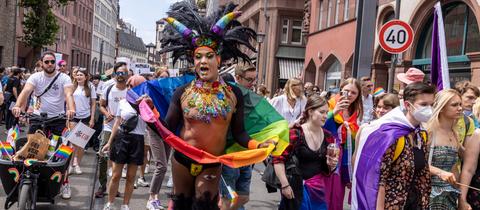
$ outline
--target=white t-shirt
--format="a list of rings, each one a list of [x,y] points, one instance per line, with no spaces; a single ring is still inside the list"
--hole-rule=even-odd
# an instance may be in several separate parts
[[[48,117],[54,117],[65,113],[65,98],[64,88],[73,86],[70,77],[65,74],[60,74],[57,79],[51,87],[45,94],[40,97],[40,107],[37,111],[36,106],[34,106],[34,114],[39,114],[45,111],[48,115]],[[33,95],[36,96],[42,94],[52,81],[59,72],[57,71],[55,75],[51,77],[47,77],[44,71],[32,74],[29,78],[26,83],[32,84],[34,88]]]
[[[127,120],[133,117],[137,116],[137,113],[133,108],[126,100],[127,99],[124,99],[120,101],[118,109],[116,115],[116,117],[120,116],[123,120]],[[138,116],[138,121],[136,126],[134,130],[129,133],[133,134],[142,135],[146,135],[146,123],[144,122],[140,116]]]
[[[297,99],[294,107],[292,108],[288,102],[286,95],[281,95],[274,98],[270,101],[271,105],[275,108],[277,112],[281,115],[288,121],[289,125],[291,125],[296,122],[296,120],[300,118],[305,108],[306,102],[306,98],[304,97]]]
[[[102,82],[101,86],[100,89],[101,87],[101,92],[103,93],[106,89],[112,85],[116,84],[116,83],[115,79],[111,79],[105,82]],[[99,85],[100,87],[100,83]]]
[[[76,114],[75,118],[80,119],[84,119],[90,116],[91,114],[91,100],[95,101],[97,97],[95,89],[93,85],[89,83],[87,84],[89,85],[91,92],[90,97],[86,97],[85,95],[84,86],[77,86],[77,87],[73,94],[74,99],[76,108]]]
[[[373,101],[373,97],[370,93],[367,97],[363,97],[362,95],[363,109],[363,118],[361,122],[361,124],[367,123],[373,120],[373,110],[374,106]]]
[[[108,111],[114,115],[117,113],[118,105],[119,107],[119,102],[123,99],[125,99],[127,91],[127,88],[123,89],[125,90],[120,90],[114,85],[111,89],[108,96],[108,102],[107,111]],[[113,120],[108,123],[104,123],[104,131],[111,131],[114,124],[114,120]],[[104,86],[103,90],[103,94],[101,95],[101,99],[106,100],[106,96],[109,86]]]

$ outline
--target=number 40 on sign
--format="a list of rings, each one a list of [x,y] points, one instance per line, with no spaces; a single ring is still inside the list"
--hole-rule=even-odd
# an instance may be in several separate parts
[[[409,24],[403,21],[399,20],[392,20],[383,25],[380,30],[379,34],[379,38],[380,46],[387,52],[394,54],[398,54],[403,52],[407,50],[411,45],[413,41],[414,37],[413,30]]]

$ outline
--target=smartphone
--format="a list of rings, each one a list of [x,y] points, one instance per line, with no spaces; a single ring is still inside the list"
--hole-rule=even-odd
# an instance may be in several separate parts
[[[341,91],[341,96],[345,96],[343,97],[348,98],[349,92],[347,91]]]

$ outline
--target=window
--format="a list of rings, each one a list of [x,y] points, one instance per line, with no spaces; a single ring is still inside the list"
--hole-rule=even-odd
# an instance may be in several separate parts
[[[73,8],[74,16],[78,15],[77,14],[77,10],[76,12],[78,6],[76,1],[75,3],[74,1],[74,10]]]
[[[283,22],[282,26],[281,43],[288,43],[288,35],[289,21],[288,19],[284,19]]]
[[[73,25],[72,30],[72,38],[75,39],[76,35],[76,27],[77,26]]]
[[[323,24],[324,8],[324,1],[322,0],[320,0],[320,9],[318,21],[318,30],[320,30],[323,28]]]
[[[95,18],[94,25],[94,30],[95,32],[99,32],[99,20],[96,16]]]
[[[339,22],[339,14],[340,16],[339,12],[340,4],[340,0],[336,0],[337,2],[335,10],[335,20],[334,24],[338,24]]]
[[[348,17],[349,15],[349,0],[345,0],[344,5],[344,21],[346,21],[350,18]]]
[[[292,38],[291,40],[292,44],[301,44],[302,42],[302,21],[300,20],[294,20],[292,26]]]
[[[330,27],[332,7],[332,0],[328,0],[328,7],[327,18],[327,22],[326,26],[327,25],[326,27]]]

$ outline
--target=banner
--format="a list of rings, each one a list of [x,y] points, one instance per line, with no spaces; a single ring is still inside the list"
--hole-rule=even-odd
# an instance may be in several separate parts
[[[75,145],[84,149],[86,145],[95,132],[95,130],[87,126],[81,122],[79,122],[69,133],[66,137],[65,139]]]

